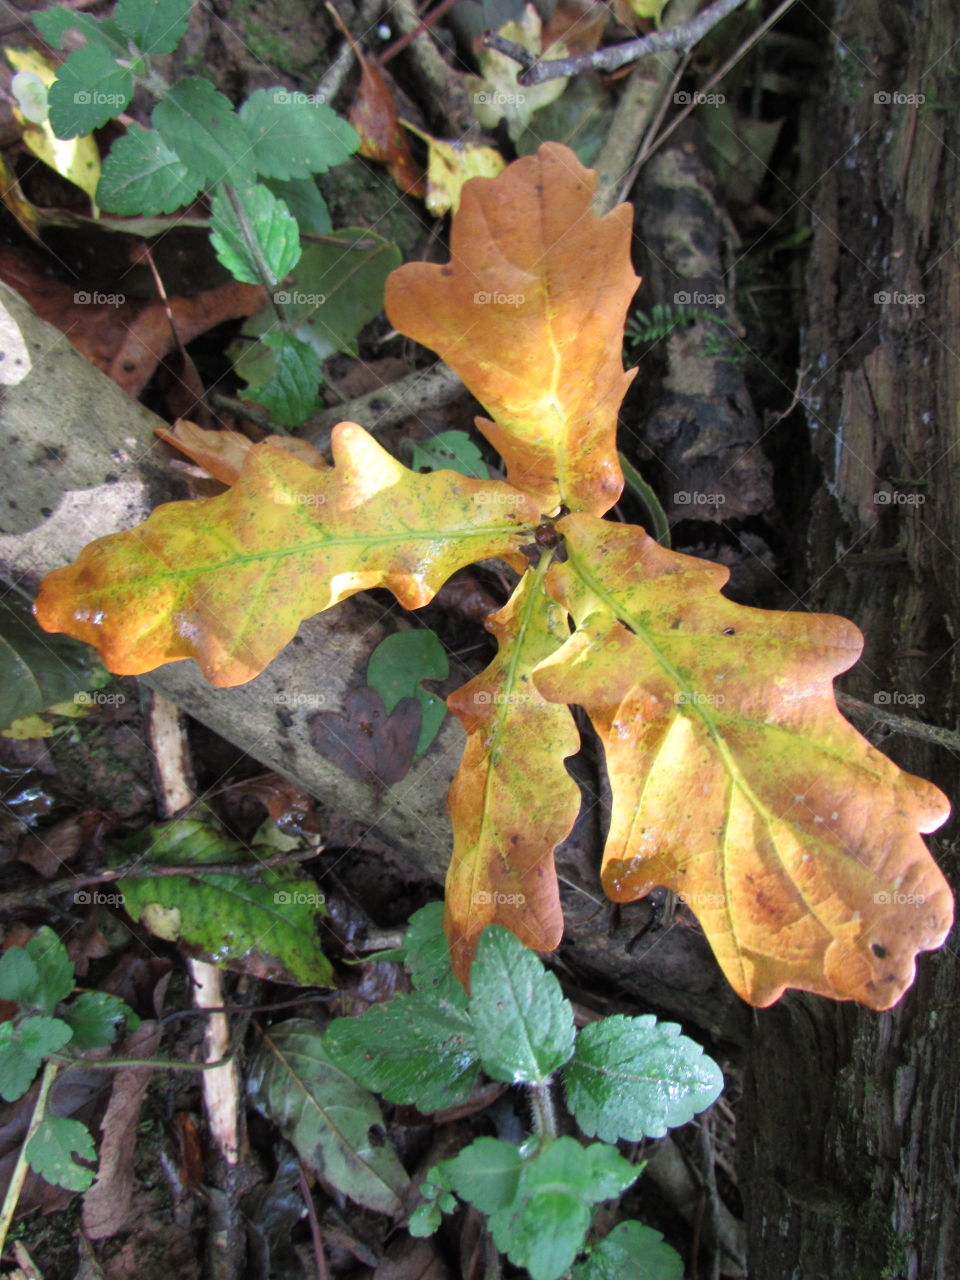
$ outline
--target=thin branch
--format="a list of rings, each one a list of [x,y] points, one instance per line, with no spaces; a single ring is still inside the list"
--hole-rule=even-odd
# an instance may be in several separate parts
[[[887,710],[884,704],[867,703],[841,692],[837,692],[836,701],[840,709],[851,714],[881,722],[896,731],[920,740],[954,751],[960,751],[960,733],[954,730],[920,721]]]
[[[716,0],[694,18],[661,32],[657,32],[617,45],[606,46],[592,52],[559,59],[539,61],[519,45],[489,32],[484,37],[484,45],[501,53],[519,63],[524,68],[517,79],[520,86],[533,86],[555,78],[568,77],[587,70],[614,70],[626,64],[658,53],[676,49],[687,51],[694,46],[725,17],[743,4],[744,0]]]
[[[434,8],[420,20],[418,26],[412,27],[399,37],[372,59],[380,68],[400,52],[420,34],[426,32],[452,7],[456,0],[441,0]]]
[[[42,903],[46,900],[86,886],[107,883],[122,879],[145,879],[169,876],[187,876],[217,874],[236,875],[251,878],[268,868],[307,861],[320,855],[323,845],[314,845],[304,850],[279,854],[252,864],[221,863],[199,864],[187,866],[149,866],[137,865],[106,869],[87,875],[75,876],[21,890],[9,891],[0,895],[0,911]]]

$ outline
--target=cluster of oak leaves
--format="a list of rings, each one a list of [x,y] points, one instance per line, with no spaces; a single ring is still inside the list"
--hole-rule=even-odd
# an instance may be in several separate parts
[[[341,423],[333,435],[334,466],[306,461],[273,442],[251,446],[220,497],[161,506],[141,528],[100,539],[44,580],[35,611],[42,626],[94,644],[114,673],[138,674],[177,659],[194,658],[212,683],[227,687],[253,679],[294,635],[302,620],[365,588],[386,587],[410,610],[428,603],[452,572],[481,558],[501,557],[522,575],[512,598],[486,623],[500,646],[490,666],[447,700],[468,735],[449,799],[455,839],[446,890],[446,930],[456,971],[465,977],[482,928],[501,923],[538,951],[554,949],[563,929],[552,851],[573,827],[581,797],[563,762],[580,747],[570,705],[583,706],[604,745],[613,805],[602,869],[603,888],[614,901],[632,901],[659,885],[677,891],[695,912],[731,985],[750,1003],[767,1006],[788,986],[889,1009],[913,981],[916,952],[941,946],[953,920],[951,891],[919,835],[943,824],[950,806],[936,786],[899,770],[841,717],[831,681],[859,658],[863,637],[839,617],[746,609],[721,596],[725,568],[663,548],[638,527],[603,520],[623,487],[616,449],[617,413],[630,381],[620,356],[625,315],[637,285],[629,255],[632,210],[626,204],[600,219],[590,209],[596,180],[563,145],[547,144],[494,178],[469,181],[453,221],[449,265],[407,264],[388,278],[385,309],[395,328],[441,355],[490,414],[476,425],[504,460],[508,481],[480,481],[447,470],[420,475],[399,464],[359,424]]]

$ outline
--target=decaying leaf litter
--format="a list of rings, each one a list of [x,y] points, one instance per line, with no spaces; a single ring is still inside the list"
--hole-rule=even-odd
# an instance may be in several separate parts
[[[516,396],[506,398],[508,402],[505,408],[499,412],[495,397],[488,388],[475,386],[467,372],[463,373],[464,381],[476,391],[483,407],[494,421],[481,428],[492,443],[507,444],[499,450],[508,464],[507,480],[513,485],[519,496],[512,510],[504,517],[504,512],[498,512],[502,529],[511,529],[514,525],[523,522],[516,519],[524,509],[521,495],[535,495],[541,507],[550,507],[556,505],[556,499],[560,497],[571,497],[575,500],[570,504],[583,510],[600,514],[608,508],[620,491],[616,478],[618,470],[615,452],[608,448],[600,448],[588,462],[588,455],[582,455],[579,470],[569,475],[563,475],[562,480],[557,477],[555,466],[551,466],[551,459],[544,460],[544,450],[536,442],[530,443],[525,442],[521,433],[515,429],[525,419],[529,421],[526,413],[521,409],[516,422],[510,422],[510,408],[517,403]],[[409,329],[395,314],[397,307],[409,306],[416,310],[417,304],[417,291],[412,282],[413,277],[407,276],[411,281],[410,287],[401,291],[400,283],[404,278],[402,274],[394,278],[397,283],[388,287],[387,305],[389,318],[403,331],[412,332],[412,336],[419,338],[427,345],[445,355],[459,372],[463,372],[457,365],[457,352],[442,350],[442,333],[438,341],[430,341],[431,335],[417,328],[416,324],[408,321]],[[604,411],[599,425],[592,415],[593,404],[586,406],[585,413],[590,421],[592,430],[598,430],[601,436],[610,436],[616,420],[616,409],[619,398],[614,388],[618,386],[621,393],[626,380],[617,361],[608,363],[607,368],[612,381],[609,398],[612,403],[612,412],[609,407]],[[537,708],[542,707],[544,714],[550,717],[552,721],[559,723],[570,723],[569,715],[561,705],[565,699],[558,682],[553,684],[554,701],[546,701],[545,696],[548,692],[551,679],[556,679],[560,672],[552,672],[542,681],[533,680],[537,693],[528,696],[538,698]],[[867,960],[867,966],[852,974],[840,977],[838,967],[832,959],[827,961],[826,972],[837,975],[836,980],[831,979],[831,988],[834,993],[860,992],[865,994],[871,982],[870,969],[874,961]],[[925,792],[914,789],[917,807],[917,823],[920,829],[928,829],[943,818],[943,806],[932,788]],[[238,647],[245,653],[240,662],[247,665],[238,667],[232,671],[230,678],[247,678],[255,665],[264,661],[264,654],[269,652],[270,647],[276,645],[274,640],[269,641],[265,650],[256,638],[252,639],[242,634],[239,638],[242,642]],[[673,725],[686,725],[688,721],[688,714],[684,709],[687,704],[681,700],[690,693],[694,699],[697,695],[704,696],[701,690],[689,689],[682,683],[665,691],[669,696],[662,699],[669,712],[668,718]],[[624,632],[615,628],[626,625],[626,630],[635,633],[640,628],[634,628],[629,624],[633,615],[635,621],[646,621],[643,605],[634,605],[633,608],[639,610],[639,614],[635,616],[621,606],[613,611],[616,617],[614,630],[617,644],[624,644]],[[356,472],[362,470],[364,474],[386,471],[396,475],[394,465],[380,458],[379,454],[371,451],[377,446],[364,444],[360,447],[366,451],[360,455],[366,462],[376,459],[376,465],[361,467],[360,463],[351,459]],[[512,317],[508,313],[502,317],[503,327],[502,333],[495,335],[495,341],[500,351],[510,351],[516,348],[516,343],[510,341],[511,335],[515,335],[516,315]],[[277,503],[280,515],[300,515],[314,511],[321,505],[326,505],[326,498],[323,503],[295,502]],[[575,740],[571,740],[569,732],[557,739],[553,750],[543,753],[553,761],[562,760],[564,754],[570,754],[564,749],[568,747],[575,748]],[[351,590],[375,584],[384,580],[383,571],[376,569],[364,581],[362,573],[349,583]],[[571,826],[576,813],[575,797],[571,796],[567,803],[569,821],[562,817],[558,820],[558,829],[557,840],[562,839],[565,831]],[[157,655],[161,655],[160,659],[171,656],[178,656],[181,651],[171,650],[169,640],[162,638],[151,654],[150,662],[157,661]],[[505,532],[494,535],[502,540],[493,546],[472,548],[477,553],[468,557],[469,560],[495,553],[498,548],[502,548],[504,544]],[[556,925],[554,925],[554,937],[541,930],[538,934],[535,927],[530,940],[534,946],[539,941],[543,946],[555,944]],[[283,472],[293,474],[294,468],[303,467],[303,463],[293,463],[281,457],[277,458],[275,451],[271,461]],[[608,748],[610,743],[609,730],[605,723],[605,712],[590,713],[595,725],[602,738],[606,730]],[[504,285],[496,280],[492,289],[479,291],[495,294],[499,293],[516,297],[522,290]],[[591,599],[588,595],[582,602],[583,617],[590,618],[596,614],[599,603],[598,599]],[[509,543],[514,560],[514,570],[523,569],[523,561],[519,558],[518,553],[520,539],[511,534]],[[837,647],[851,656],[857,647],[856,640],[848,634],[841,637]],[[683,882],[672,884],[670,879],[671,873],[665,867],[661,878],[653,878],[649,883],[667,885],[684,891]],[[318,489],[305,487],[309,482],[302,479],[302,472],[299,472],[296,484],[301,487],[287,492],[295,491],[305,495],[312,493],[316,496]],[[460,335],[455,337],[455,342],[463,342],[464,347],[469,348],[470,344],[464,341],[462,335],[468,331],[462,326],[451,325],[442,326]],[[623,308],[629,303],[632,292],[632,286],[628,276],[624,278],[620,287],[624,290]],[[734,982],[733,971],[738,968],[743,969],[742,948],[734,948],[740,952],[740,957],[730,966],[731,961],[725,966],[729,975]],[[217,650],[215,639],[210,649],[210,662],[212,671],[221,658],[222,650]],[[627,554],[633,564],[649,553],[632,546]],[[830,932],[829,928],[824,930],[824,920],[821,914],[816,927],[816,935],[818,939],[828,936]],[[491,902],[496,895],[503,897],[510,895],[498,889],[483,889],[480,894],[484,894]],[[486,706],[495,710],[498,706],[503,707],[503,703],[497,704],[491,696],[486,703],[479,701],[475,702],[473,708],[475,713],[478,706]],[[711,893],[699,886],[685,899],[693,905],[693,897],[698,893],[702,897],[710,897]],[[425,297],[432,305],[435,285],[424,282]],[[221,498],[205,499],[213,502],[226,503],[237,500],[230,497],[236,491],[232,490]],[[571,660],[578,644],[578,632],[565,643],[572,649]],[[602,335],[597,345],[602,346],[609,352],[611,340],[609,335]],[[591,308],[591,314],[595,321],[603,322],[603,310],[599,308]],[[560,766],[564,776],[556,779],[557,785],[569,794],[569,788],[565,780],[565,773]],[[607,881],[608,887],[620,880],[620,872],[611,872]],[[348,432],[340,432],[340,441],[344,443],[348,437],[352,440],[363,439],[355,434],[351,438]],[[755,991],[767,990],[775,994],[776,979],[765,989],[762,983]],[[532,528],[537,524],[533,508],[528,514],[528,523]],[[290,624],[281,624],[281,635],[292,634]],[[582,629],[583,623],[577,610],[571,603],[570,608]],[[803,860],[802,843],[792,855],[798,860]],[[618,783],[613,770],[611,770],[611,783],[615,793]],[[576,419],[576,412],[563,414],[565,422]],[[264,446],[258,446],[259,457],[266,457],[269,452],[269,446],[264,453]],[[598,398],[602,406],[605,402],[605,392],[601,386]],[[648,699],[653,695],[649,689],[643,688],[641,697]],[[554,602],[558,595],[563,598],[563,589],[557,586],[553,598]],[[531,660],[531,671],[546,654]],[[839,950],[844,953],[849,953],[849,949],[841,940]],[[798,967],[790,970],[790,976],[797,977],[801,971]],[[798,934],[804,927],[799,920],[794,920]],[[485,492],[493,494],[494,490],[473,489],[474,494]],[[701,910],[696,913],[702,915],[704,905],[708,908],[714,904],[708,903],[700,903]],[[518,349],[520,367],[522,368],[524,352]],[[530,736],[543,742],[543,733],[537,733]],[[513,897],[517,896],[516,886],[518,882],[511,880],[510,884],[514,889]],[[558,642],[563,638],[555,629],[553,638]],[[804,827],[805,815],[800,814],[799,828]],[[457,250],[455,230],[452,248],[455,255]],[[809,822],[815,822],[818,815],[814,813],[809,816]],[[590,346],[585,340],[582,350],[589,352]],[[822,945],[818,940],[813,946],[813,950],[818,950]],[[579,589],[583,592],[584,578],[579,579]],[[565,720],[557,720],[556,711],[561,712]],[[555,578],[563,576],[559,570],[557,572],[551,571]],[[573,516],[571,520],[584,520],[588,517]],[[807,798],[798,791],[799,803]],[[757,946],[755,939],[751,939],[750,950]],[[556,815],[555,803],[550,806],[552,815]],[[842,911],[838,910],[837,919],[842,923]],[[429,311],[428,306],[421,304],[421,311]],[[506,630],[508,624],[505,619],[500,625]],[[614,327],[618,328],[622,321],[622,314]],[[577,317],[574,311],[572,324],[577,324]],[[626,773],[631,777],[634,771],[628,767]],[[581,274],[591,278],[588,272],[583,272],[580,262]],[[555,918],[556,910],[555,905],[550,908]],[[792,907],[779,908],[792,913]],[[184,633],[183,628],[176,628],[182,637]],[[457,483],[461,490],[465,487],[459,480]],[[395,289],[392,302],[390,288]],[[918,945],[922,947],[925,939],[920,939]],[[514,790],[515,797],[524,793]],[[570,583],[565,590],[570,596]],[[551,792],[551,799],[555,800],[555,792]],[[835,670],[842,670],[843,666],[837,666]],[[509,327],[512,319],[515,328]],[[625,611],[628,615],[624,621],[623,615]],[[548,661],[547,668],[549,672],[551,665]],[[475,507],[485,505],[474,503]],[[113,665],[119,665],[114,658]],[[886,953],[887,947],[880,948]],[[592,462],[600,462],[595,467]],[[458,529],[458,535],[462,535],[462,531]],[[544,629],[549,632],[549,624]],[[707,717],[699,717],[706,722]],[[708,737],[711,731],[708,724]],[[758,950],[763,951],[762,943]],[[436,267],[428,269],[435,272]],[[249,474],[254,475],[252,467]],[[468,200],[470,191],[475,189],[468,189]],[[344,457],[348,456],[344,448]],[[539,507],[535,512],[539,516]],[[735,610],[737,606],[728,606]],[[518,808],[522,810],[522,805],[518,804]],[[467,290],[460,290],[465,295]],[[582,322],[577,327],[582,329]],[[473,353],[468,349],[468,356]],[[717,579],[721,576],[718,570]],[[556,619],[552,625],[556,627]],[[681,701],[677,701],[678,693]],[[453,709],[458,710],[455,703]],[[909,974],[905,978],[909,982]],[[588,713],[591,706],[587,705]],[[677,340],[682,340],[679,334]],[[618,891],[614,896],[620,896]],[[720,933],[726,932],[721,928]],[[556,841],[547,841],[552,844]],[[572,382],[577,381],[571,377]],[[602,540],[598,545],[603,545]],[[787,985],[793,985],[788,981]]]

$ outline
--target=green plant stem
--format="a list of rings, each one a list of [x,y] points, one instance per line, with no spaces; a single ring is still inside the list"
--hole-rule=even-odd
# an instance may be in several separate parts
[[[556,1119],[550,1081],[528,1084],[533,1126],[540,1146],[557,1138]]]
[[[627,488],[631,494],[642,506],[649,520],[651,533],[660,545],[669,548],[671,544],[669,524],[665,513],[652,488],[644,479],[641,474],[629,461],[621,451],[618,455]]]
[[[193,1063],[177,1060],[142,1058],[112,1058],[102,1060],[72,1057],[67,1055],[51,1054],[49,1058],[57,1063],[58,1069],[79,1066],[86,1068],[111,1070],[130,1067],[139,1068],[203,1071],[214,1070],[228,1064],[236,1055],[236,1047],[213,1063]]]
[[[21,1146],[0,1214],[0,1253],[2,1253],[28,1169],[26,1152],[28,1144],[38,1129],[43,1119],[50,1089],[60,1069],[60,1065],[49,1059],[44,1066],[40,1087],[28,1129]]]
[[[273,275],[265,258],[255,231],[250,222],[237,188],[230,184],[223,184],[223,188],[229,200],[247,247],[255,265],[263,287],[267,293],[279,324],[286,329],[286,317],[282,305],[277,302],[275,296],[277,281]]]

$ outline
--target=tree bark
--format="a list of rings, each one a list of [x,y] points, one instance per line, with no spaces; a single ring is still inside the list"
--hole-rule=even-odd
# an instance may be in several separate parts
[[[960,172],[953,122],[960,9],[944,1],[847,0],[826,16],[833,35],[829,90],[819,106],[817,175],[803,360],[807,373],[802,393],[813,460],[820,470],[807,528],[804,607],[841,613],[855,620],[868,638],[864,659],[841,683],[846,691],[940,725],[956,727],[960,588],[957,406],[960,402],[960,285],[956,225]],[[920,958],[916,984],[895,1009],[884,1015],[795,994],[757,1015],[740,1121],[742,1188],[748,1216],[750,1275],[762,1280],[955,1280],[960,1273],[958,1206],[960,1154],[960,969],[955,932],[941,952]],[[883,746],[907,770],[934,780],[957,801],[956,766],[948,753],[902,736],[890,736]],[[954,823],[930,845],[956,890],[959,878]]]

